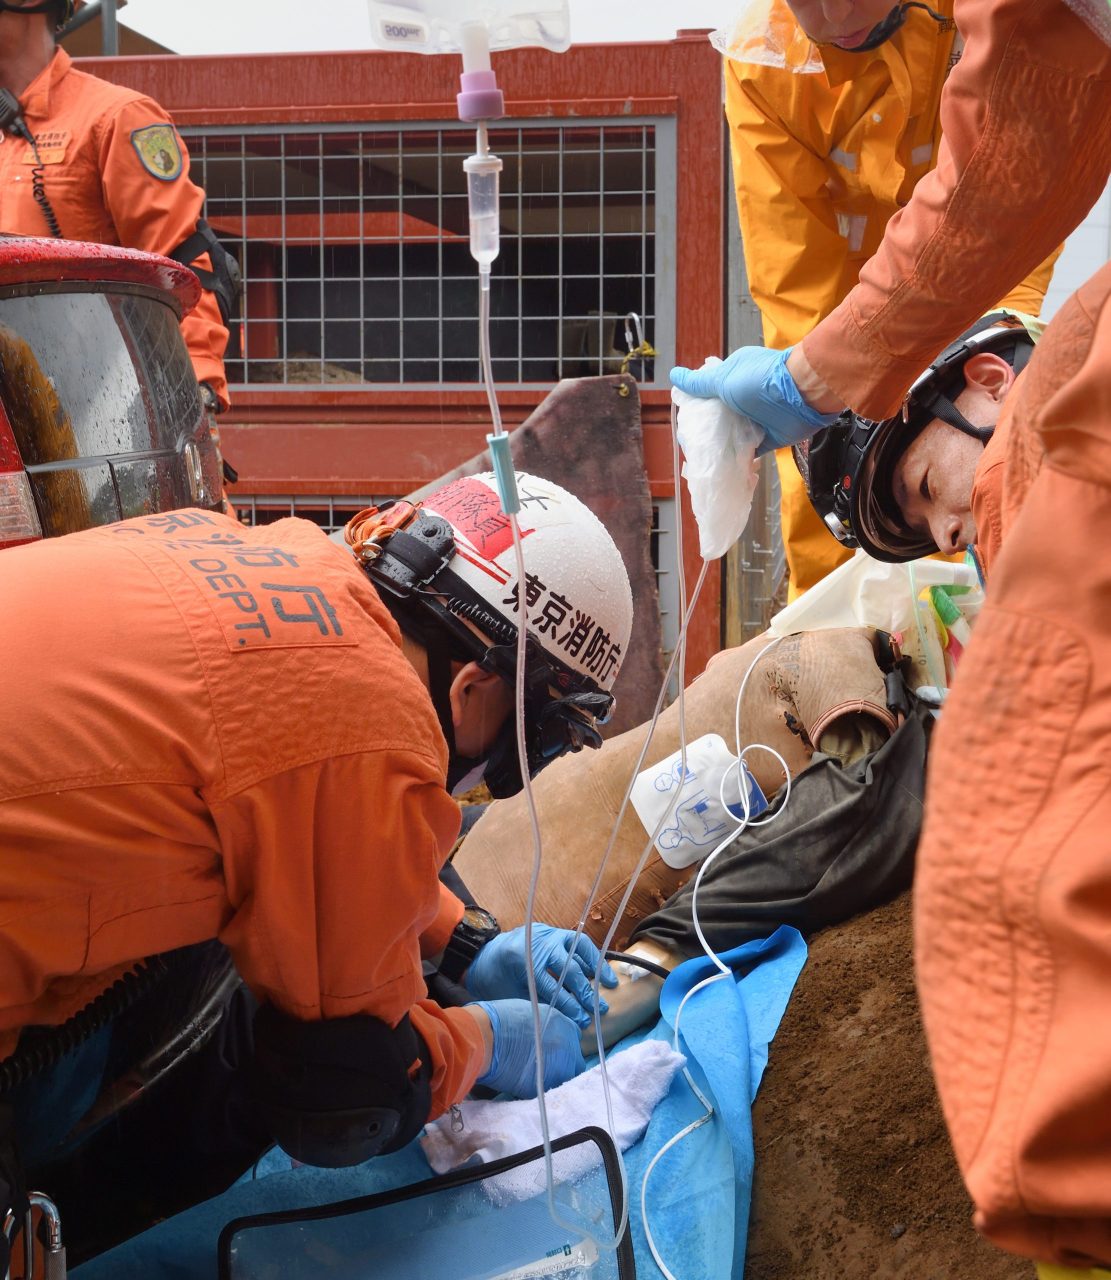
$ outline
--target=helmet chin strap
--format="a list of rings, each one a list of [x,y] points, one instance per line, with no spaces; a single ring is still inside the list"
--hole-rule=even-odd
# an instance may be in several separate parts
[[[903,2],[895,5],[885,18],[875,25],[861,44],[848,48],[838,45],[834,42],[821,42],[827,44],[832,44],[846,53],[859,54],[873,51],[892,37],[906,21],[909,8],[918,8],[923,10],[940,25],[952,21],[919,0],[903,0]]]
[[[456,787],[467,775],[476,771],[482,760],[461,756],[457,749],[450,695],[453,677],[451,668],[453,660],[446,646],[439,643],[433,632],[421,637],[425,647],[428,664],[429,694],[449,751],[448,769],[446,782],[449,793],[454,793]]]

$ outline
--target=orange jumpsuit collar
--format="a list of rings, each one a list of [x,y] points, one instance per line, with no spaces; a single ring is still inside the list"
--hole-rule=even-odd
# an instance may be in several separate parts
[[[72,68],[72,59],[65,49],[58,48],[50,61],[30,83],[22,96],[21,104],[26,115],[49,116],[52,92],[55,87]]]

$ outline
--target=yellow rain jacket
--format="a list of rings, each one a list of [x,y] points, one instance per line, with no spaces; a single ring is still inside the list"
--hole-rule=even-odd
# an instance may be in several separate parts
[[[935,165],[941,136],[939,104],[946,77],[960,55],[961,42],[951,18],[954,0],[940,0],[932,6],[949,20],[942,24],[914,7],[894,36],[869,53],[852,53],[827,45],[818,50],[807,41],[801,55],[786,42],[786,58],[776,58],[775,39],[767,40],[767,51],[734,43],[725,61],[725,95],[748,286],[762,315],[765,345],[781,349],[801,341],[854,287],[863,264],[876,252],[889,219],[907,203],[916,184]],[[811,506],[789,449],[776,452],[782,491],[782,527],[790,574],[790,599],[795,598],[851,555],[826,529]],[[1035,314],[1039,313],[1059,248],[999,304]],[[770,32],[800,32],[784,0],[768,0],[762,25]],[[736,59],[765,57],[764,64]]]

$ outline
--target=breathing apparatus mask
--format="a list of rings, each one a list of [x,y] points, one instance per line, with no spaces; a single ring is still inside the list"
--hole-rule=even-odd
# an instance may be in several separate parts
[[[481,669],[497,675],[512,687],[516,674],[517,628],[455,570],[460,549],[452,522],[421,505],[398,500],[360,513],[348,525],[345,538],[404,633],[422,645],[428,654],[430,694],[452,756],[447,785],[455,792],[483,780],[495,799],[513,795],[522,787],[513,716],[508,717],[485,760],[462,757],[456,751],[450,696],[453,663],[476,662]],[[595,681],[549,652],[530,631],[527,635],[524,712],[529,777],[566,752],[601,746],[600,728],[611,716],[615,698]]]
[[[794,448],[794,458],[805,481],[810,501],[832,534],[847,547],[861,547],[876,560],[897,563],[935,554],[939,549],[929,534],[908,528],[894,495],[894,470],[909,446],[933,419],[939,419],[986,445],[995,428],[974,426],[958,409],[955,400],[965,388],[964,366],[971,357],[987,351],[1006,359],[1017,375],[1025,366],[1043,326],[1035,318],[1006,311],[990,312],[941,353],[909,390],[899,415],[875,422],[846,410],[834,424]]]

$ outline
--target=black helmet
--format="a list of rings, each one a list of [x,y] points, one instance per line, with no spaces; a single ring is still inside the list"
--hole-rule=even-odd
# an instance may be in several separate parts
[[[895,464],[928,423],[937,417],[986,444],[994,429],[975,427],[953,403],[964,388],[963,366],[973,355],[990,351],[1008,361],[1017,374],[1026,365],[1041,327],[1038,320],[1000,309],[985,316],[947,347],[912,385],[897,416],[881,421],[868,420],[848,411],[793,452],[813,506],[836,538],[848,547],[860,546],[877,560],[892,562],[909,561],[939,550],[929,534],[909,529],[892,492]]]

